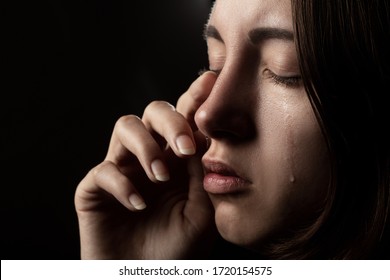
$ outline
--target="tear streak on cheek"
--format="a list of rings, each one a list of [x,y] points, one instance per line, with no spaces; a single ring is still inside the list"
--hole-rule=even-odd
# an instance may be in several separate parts
[[[296,180],[295,171],[295,164],[294,164],[296,156],[296,143],[294,135],[293,122],[293,117],[291,114],[291,107],[286,96],[283,101],[283,118],[284,122],[285,140],[285,153],[284,157],[286,162],[284,163],[287,165],[289,173],[289,183],[294,184]]]

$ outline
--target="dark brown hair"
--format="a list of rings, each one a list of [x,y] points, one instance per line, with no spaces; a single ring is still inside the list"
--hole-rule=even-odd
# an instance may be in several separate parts
[[[297,49],[303,81],[327,142],[332,164],[332,177],[324,207],[313,224],[296,233],[292,240],[281,242],[272,249],[272,258],[308,259],[372,259],[389,258],[390,152],[390,105],[388,101],[390,93],[390,8],[387,0],[292,0],[292,9]]]

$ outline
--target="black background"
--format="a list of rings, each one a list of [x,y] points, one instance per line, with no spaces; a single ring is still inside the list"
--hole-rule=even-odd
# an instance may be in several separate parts
[[[73,202],[75,188],[88,170],[103,160],[115,121],[121,116],[127,114],[142,114],[143,109],[151,100],[163,99],[175,104],[178,96],[183,93],[197,76],[198,71],[207,66],[206,45],[202,37],[203,27],[207,20],[212,1],[201,0],[131,1],[40,0],[2,2],[1,7],[1,66],[3,70],[1,92],[1,214],[1,259],[79,259],[78,225]]]

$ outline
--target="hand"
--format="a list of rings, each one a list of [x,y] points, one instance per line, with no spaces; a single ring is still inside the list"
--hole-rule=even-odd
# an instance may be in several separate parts
[[[151,103],[145,110],[142,119],[132,115],[121,117],[115,125],[106,157],[103,162],[91,170],[79,184],[75,194],[75,205],[79,221],[81,252],[81,259],[164,259],[201,258],[215,234],[214,217],[212,206],[207,194],[203,189],[203,171],[201,163],[201,156],[206,150],[205,137],[198,132],[193,119],[196,111],[207,98],[215,82],[216,75],[211,72],[206,72],[193,83],[187,92],[180,97],[176,109],[170,104],[160,101]]]

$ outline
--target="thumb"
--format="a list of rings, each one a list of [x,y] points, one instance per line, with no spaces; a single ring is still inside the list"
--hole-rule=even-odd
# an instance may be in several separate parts
[[[188,196],[188,200],[184,209],[184,217],[194,226],[199,230],[203,231],[207,228],[214,223],[214,210],[211,202],[206,191],[204,190],[203,186],[203,182],[204,174],[203,167],[201,161],[201,154],[198,153],[192,157],[188,159],[189,188]]]

